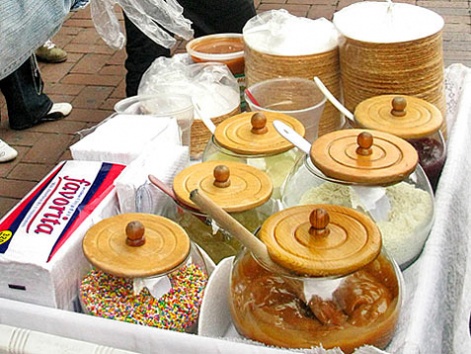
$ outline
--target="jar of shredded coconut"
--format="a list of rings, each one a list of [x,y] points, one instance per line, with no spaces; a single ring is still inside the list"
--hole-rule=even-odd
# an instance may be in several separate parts
[[[383,243],[386,249],[403,270],[418,258],[428,237],[434,221],[434,199],[431,185],[423,169],[418,163],[418,154],[415,148],[407,141],[394,135],[374,130],[360,129],[348,129],[327,134],[314,141],[309,156],[299,159],[287,178],[282,188],[282,202],[285,207],[308,204],[335,204],[357,209],[369,215],[376,223],[381,231]]]

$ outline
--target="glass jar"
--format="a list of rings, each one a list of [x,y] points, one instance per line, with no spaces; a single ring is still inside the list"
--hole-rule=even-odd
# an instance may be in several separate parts
[[[279,206],[272,197],[273,186],[270,178],[263,172],[254,167],[242,163],[227,161],[208,161],[190,165],[174,177],[173,187],[178,203],[170,201],[166,204],[162,214],[176,222],[185,229],[192,241],[199,245],[215,263],[219,263],[222,259],[237,254],[241,248],[239,241],[202,213],[190,199],[190,192],[195,189],[204,193],[252,233],[258,229],[265,219],[278,210]]]
[[[244,337],[272,346],[292,348],[308,348],[321,346],[325,349],[339,347],[346,353],[351,353],[360,346],[367,344],[384,349],[394,334],[402,304],[404,282],[398,266],[381,246],[381,238],[379,230],[371,219],[364,214],[349,208],[331,205],[305,205],[285,209],[275,214],[264,223],[259,233],[261,240],[266,244],[271,258],[286,270],[274,270],[256,258],[245,249],[235,258],[232,269],[230,287],[230,311],[236,330]]]
[[[79,293],[82,309],[85,313],[100,317],[178,331],[195,333],[203,294],[209,277],[205,258],[190,240],[184,229],[169,219],[156,215],[140,213],[126,213],[102,220],[88,230],[83,240],[83,250],[92,267],[82,280]]]
[[[323,203],[339,205],[354,208],[371,216],[381,230],[384,246],[403,270],[415,261],[420,254],[431,230],[434,219],[434,198],[432,188],[424,171],[418,163],[418,154],[412,145],[406,141],[388,133],[371,130],[349,129],[330,133],[316,140],[312,146],[310,155],[299,160],[288,176],[282,190],[282,204],[286,207],[298,205]]]
[[[219,160],[235,161],[253,166],[265,172],[271,178],[273,186],[273,198],[278,199],[280,195],[280,188],[290,170],[301,154],[297,148],[280,136],[273,126],[273,120],[280,120],[296,131],[300,135],[304,136],[305,130],[303,124],[293,117],[278,112],[246,112],[229,118],[220,123],[205,148],[202,161]]]
[[[443,124],[443,117],[440,110],[432,104],[422,99],[411,96],[387,95],[381,95],[362,101],[355,109],[355,123],[359,128],[363,128],[384,131],[402,138],[408,141],[414,146],[418,153],[419,157],[419,162],[428,178],[434,191],[436,190],[441,172],[446,160],[446,142],[440,129]]]

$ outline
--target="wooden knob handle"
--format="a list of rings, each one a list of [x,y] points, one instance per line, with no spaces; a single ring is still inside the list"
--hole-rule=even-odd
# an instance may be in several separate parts
[[[364,156],[366,156],[371,155],[372,151],[371,147],[373,144],[373,137],[371,133],[367,132],[363,132],[358,135],[357,139],[358,147],[356,150],[357,154]]]
[[[329,234],[329,230],[327,227],[330,221],[330,217],[328,213],[325,209],[321,208],[315,208],[311,213],[309,217],[311,227],[309,231],[311,235],[316,236],[326,236]]]
[[[216,187],[225,188],[230,186],[231,182],[229,178],[230,176],[230,169],[225,165],[218,165],[214,168],[213,173],[213,175],[215,179],[213,183]]]
[[[392,103],[391,101],[392,107],[391,114],[397,117],[402,117],[406,115],[406,111],[405,111],[407,104],[406,98],[399,96],[393,98]]]
[[[252,127],[251,132],[255,134],[265,134],[268,130],[266,126],[267,120],[264,114],[260,112],[257,112],[252,115],[251,119],[251,123]]]
[[[137,221],[131,221],[126,225],[126,229],[125,230],[127,238],[126,239],[126,243],[127,245],[135,247],[143,245],[145,242],[145,228],[144,226],[141,222]]]

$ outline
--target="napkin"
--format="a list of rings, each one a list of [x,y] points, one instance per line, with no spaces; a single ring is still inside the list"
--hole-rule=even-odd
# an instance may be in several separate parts
[[[165,194],[148,181],[148,175],[152,174],[169,186],[172,186],[174,177],[188,165],[190,161],[189,147],[173,144],[166,144],[165,147],[163,143],[157,146],[157,148],[143,153],[134,160],[126,167],[121,175],[116,179],[115,184],[117,191],[120,209],[122,213],[129,212],[143,212],[155,214],[161,214],[165,205],[169,200]]]
[[[172,143],[180,143],[179,131],[176,119],[169,117],[155,117],[144,115],[120,114],[116,114],[111,116],[97,126],[80,140],[70,147],[71,154],[74,160],[98,161],[104,161],[125,164],[127,165],[141,154],[148,151],[154,151],[165,141]]]

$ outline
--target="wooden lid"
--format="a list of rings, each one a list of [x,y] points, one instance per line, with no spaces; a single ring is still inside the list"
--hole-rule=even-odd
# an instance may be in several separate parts
[[[391,134],[374,130],[356,129],[348,129],[333,132],[323,135],[314,142],[311,148],[310,158],[314,165],[328,177],[348,182],[372,185],[385,185],[400,182],[416,169],[418,161],[418,154],[414,147],[405,140]]]
[[[341,206],[322,204],[317,205],[304,205],[287,208],[270,216],[263,224],[259,236],[266,246],[271,258],[277,263],[300,274],[305,274],[318,277],[323,276],[335,276],[349,274],[370,263],[377,257],[381,250],[382,244],[380,231],[376,225],[368,216],[353,209]]]
[[[305,134],[305,129],[302,123],[293,117],[285,114],[273,112],[246,112],[231,117],[219,123],[215,130],[214,137],[221,146],[236,153],[244,155],[262,155],[282,153],[295,147],[277,132],[273,125],[273,120],[280,120],[289,126],[302,136]]]
[[[195,164],[188,167],[175,176],[173,184],[173,188],[177,197],[180,202],[193,208],[197,208],[196,204],[190,200],[190,192],[197,189],[204,193],[218,205],[227,212],[238,212],[250,210],[263,204],[269,200],[273,191],[273,186],[270,177],[262,171],[254,167],[242,163],[229,161],[219,161],[215,160]]]
[[[382,95],[369,98],[359,103],[355,109],[355,119],[362,128],[384,131],[400,137],[404,139],[413,139],[431,136],[439,130],[443,122],[443,117],[440,110],[432,104],[422,99],[412,96]]]
[[[190,250],[190,240],[184,229],[174,222],[166,218],[156,215],[140,213],[127,213],[105,219],[92,226],[87,232],[83,240],[83,252],[92,265],[105,272],[116,276],[128,278],[144,278],[163,274],[176,268],[188,257]]]

